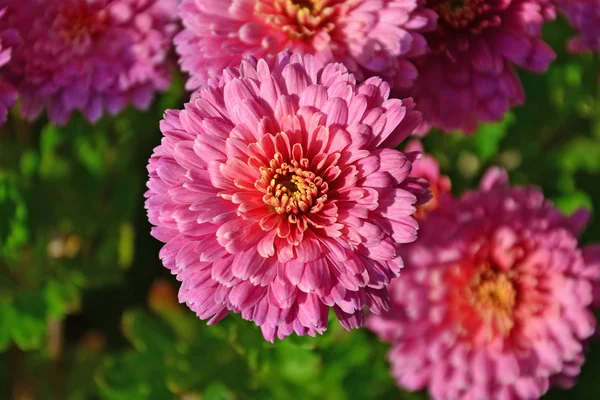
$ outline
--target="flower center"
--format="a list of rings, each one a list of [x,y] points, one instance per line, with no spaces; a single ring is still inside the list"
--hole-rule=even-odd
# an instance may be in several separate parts
[[[270,160],[269,167],[260,167],[261,177],[257,185],[267,188],[262,200],[279,214],[287,215],[290,223],[297,223],[299,215],[307,213],[316,213],[322,209],[327,198],[328,184],[320,177],[310,170],[310,161],[305,158],[284,163],[282,153],[275,153],[274,158]]]
[[[517,292],[511,278],[505,273],[501,272],[497,272],[488,266],[483,266],[472,276],[467,290],[469,299],[474,309],[485,322],[496,332],[504,336],[508,335],[514,325],[513,314],[517,300]]]
[[[74,4],[61,4],[58,8],[58,16],[56,20],[57,27],[60,35],[64,40],[74,43],[81,42],[87,38],[91,39],[98,34],[104,29],[107,17],[107,13],[103,10],[93,10],[89,4],[85,1],[78,1]]]
[[[307,9],[312,13],[314,9],[315,9],[320,6],[322,6],[323,1],[319,0],[291,0],[291,2],[295,5],[296,5],[301,9]]]
[[[469,37],[479,35],[488,29],[500,26],[502,22],[500,15],[503,6],[489,0],[426,0],[426,6],[434,10],[439,16],[437,28],[433,31],[425,34],[429,46],[434,54],[445,54],[456,60],[457,52],[469,50]]]
[[[490,10],[490,6],[487,0],[430,0],[431,6],[437,13],[440,19],[439,21],[440,25],[446,25],[446,27],[458,30],[465,29],[471,27],[478,18]]]
[[[335,11],[333,4],[339,2],[339,0],[260,0],[256,3],[255,10],[255,15],[263,19],[267,24],[275,27],[287,34],[290,40],[298,40],[308,41],[317,34],[320,29],[329,32],[335,28],[331,18]]]

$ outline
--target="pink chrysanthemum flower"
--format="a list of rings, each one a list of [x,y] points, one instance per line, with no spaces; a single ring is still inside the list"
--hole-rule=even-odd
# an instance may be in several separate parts
[[[591,50],[596,51],[600,51],[600,1],[596,0],[557,0],[557,7],[566,17],[570,23],[580,34],[569,42],[569,47],[574,52],[582,52]]]
[[[51,121],[60,124],[66,123],[73,111],[80,110],[92,122],[97,121],[105,111],[115,114],[129,104],[142,109],[148,108],[155,90],[166,90],[170,82],[170,70],[167,58],[171,39],[175,32],[177,0],[6,0],[8,11],[4,23],[18,31],[22,38],[21,44],[13,49],[13,59],[3,74],[2,80],[17,86],[21,100],[21,114],[28,119],[35,119],[46,106]]]
[[[415,87],[409,93],[413,96],[427,126],[433,126],[447,131],[459,129],[467,133],[474,132],[479,122],[500,121],[510,108],[523,103],[525,98],[522,87],[512,64],[536,72],[544,72],[555,56],[553,50],[540,39],[541,29],[545,21],[554,18],[554,8],[549,0],[425,0],[426,6],[436,11],[439,16],[437,30],[424,34],[430,49],[430,53],[416,61],[418,76]]]
[[[582,211],[569,218],[563,217],[536,189],[527,187],[509,187],[505,172],[494,168],[484,178],[480,189],[466,194],[461,199],[444,202],[422,221],[418,241],[400,251],[406,265],[401,277],[389,286],[392,308],[386,315],[368,317],[367,326],[385,340],[393,342],[389,357],[393,374],[399,385],[409,390],[428,389],[433,399],[536,399],[546,392],[551,384],[570,385],[578,374],[582,363],[584,342],[593,334],[596,323],[591,308],[600,276],[600,247],[579,248],[577,236],[586,223],[588,212]]]
[[[18,41],[18,33],[13,29],[8,29],[3,26],[3,19],[6,12],[6,8],[1,1],[0,4],[0,74],[11,58],[12,48]],[[6,121],[8,111],[15,103],[17,95],[15,88],[10,84],[0,81],[0,128]]]
[[[410,176],[424,179],[430,184],[429,188],[432,195],[430,200],[425,203],[418,206],[415,216],[418,220],[422,220],[429,213],[439,207],[440,202],[444,200],[447,196],[451,196],[451,182],[448,176],[441,174],[439,163],[434,157],[424,152],[423,144],[416,140],[409,143],[404,150],[407,152],[416,152],[421,154],[420,158],[414,161]]]
[[[243,61],[239,68],[225,70],[217,84],[201,88],[182,111],[168,110],[161,126],[165,137],[150,160],[147,207],[155,238],[167,243],[159,254],[165,264],[182,282],[179,297],[201,318],[214,323],[233,311],[260,326],[266,340],[282,339],[294,331],[299,335],[321,333],[327,329],[328,310],[332,307],[346,329],[362,326],[364,307],[378,314],[389,306],[386,285],[401,272],[402,261],[397,255],[400,245],[416,239],[415,205],[429,197],[422,180],[408,177],[416,153],[406,154],[393,149],[412,132],[421,119],[411,100],[388,99],[389,85],[374,77],[360,85],[341,63],[321,66],[313,56],[282,53],[271,70],[264,59]]]
[[[344,63],[360,82],[367,76],[380,75],[393,86],[405,87],[413,83],[417,69],[405,58],[417,56],[425,52],[427,45],[421,33],[435,27],[435,12],[421,8],[422,0],[240,0],[208,1],[183,0],[179,11],[185,28],[175,39],[183,70],[190,73],[191,77],[187,84],[189,90],[195,89],[220,73],[226,67],[239,65],[240,61],[247,56],[265,58],[270,66],[279,52],[285,49],[317,55],[321,61],[332,60]]]

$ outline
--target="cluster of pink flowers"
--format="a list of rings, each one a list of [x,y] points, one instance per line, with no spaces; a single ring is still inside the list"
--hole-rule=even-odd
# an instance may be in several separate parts
[[[583,210],[566,219],[534,187],[509,187],[505,171],[491,168],[482,180],[480,188],[455,199],[448,196],[422,220],[419,239],[399,252],[407,264],[401,276],[389,286],[392,303],[391,311],[379,316],[370,316],[366,325],[393,346],[389,355],[393,375],[400,386],[410,390],[428,389],[433,399],[535,399],[544,394],[552,384],[571,386],[579,372],[586,340],[593,334],[596,324],[591,308],[598,305],[600,298],[600,246],[579,247],[577,236],[586,224],[588,213]]]
[[[425,133],[430,127],[471,133],[483,122],[498,121],[526,98],[515,67],[542,73],[556,56],[541,37],[542,27],[560,10],[579,33],[570,43],[573,51],[600,50],[600,2],[596,0],[139,0],[0,0],[0,126],[19,96],[21,116],[33,121],[46,109],[51,122],[64,125],[77,110],[92,122],[130,106],[147,109],[155,92],[167,89],[171,80],[169,52],[173,41],[192,96],[182,110],[167,110],[160,125],[164,138],[150,159],[146,206],[154,237],[165,243],[159,257],[182,283],[178,297],[201,318],[214,324],[232,312],[256,323],[269,342],[293,334],[314,336],[327,330],[330,309],[347,330],[361,326],[368,311],[368,327],[393,345],[389,358],[398,384],[412,391],[427,388],[435,399],[538,398],[553,384],[571,385],[583,361],[583,348],[597,325],[590,309],[600,301],[600,247],[581,247],[577,239],[588,215],[586,211],[566,219],[534,188],[509,186],[506,173],[494,168],[484,177],[480,188],[454,199],[449,180],[419,142],[410,143],[403,152],[395,149],[411,134]]]
[[[3,68],[0,84],[16,87],[21,101],[21,114],[28,119],[35,119],[46,107],[51,121],[58,124],[65,124],[74,110],[79,110],[92,122],[96,121],[106,112],[114,114],[130,104],[142,109],[147,108],[155,91],[167,89],[171,80],[170,64],[167,59],[172,37],[176,32],[176,20],[177,0],[2,0],[0,6],[4,7],[4,16],[0,21],[0,31],[7,29],[17,32],[20,36],[19,45],[12,48],[12,58]]]
[[[459,1],[437,0],[274,0],[204,1],[184,0],[180,10],[185,29],[175,38],[183,69],[191,74],[187,88],[194,89],[219,74],[224,67],[237,65],[246,56],[262,57],[271,65],[277,53],[284,49],[314,54],[321,60],[333,60],[344,63],[359,80],[376,75],[388,80],[395,96],[415,98],[417,109],[423,113],[424,121],[420,130],[424,132],[431,126],[449,130],[460,129],[468,133],[474,131],[478,123],[501,120],[509,108],[524,102],[524,94],[513,64],[535,72],[544,72],[555,56],[551,48],[541,40],[541,29],[545,21],[555,18],[554,2],[547,0],[463,0]]]
[[[236,66],[248,56],[265,59],[270,68],[282,49],[315,56],[321,62],[342,62],[360,82],[376,75],[390,83],[394,97],[412,97],[424,118],[419,132],[424,133],[431,127],[472,133],[479,123],[500,120],[510,108],[524,102],[524,94],[513,65],[543,73],[554,58],[554,51],[540,39],[543,23],[555,17],[555,2],[573,20],[574,26],[582,31],[582,36],[573,42],[574,47],[597,48],[598,3],[593,0],[562,1],[558,0],[223,0],[169,0],[1,0],[0,7],[8,14],[0,20],[0,30],[13,29],[21,35],[20,45],[3,73],[2,83],[16,87],[22,99],[22,114],[29,119],[36,118],[45,107],[54,123],[65,123],[75,109],[82,111],[90,121],[97,121],[105,111],[114,114],[130,103],[139,108],[147,108],[155,90],[165,90],[170,81],[168,54],[171,40],[177,28],[174,22],[178,6],[183,28],[174,40],[183,70],[189,74],[187,89],[195,90],[221,74],[224,68]]]
[[[409,143],[404,152],[394,150],[407,136],[435,127],[472,133],[481,122],[497,121],[525,98],[515,67],[543,73],[556,56],[540,36],[544,22],[554,19],[557,5],[583,33],[577,41],[592,49],[594,16],[584,15],[586,1],[534,0],[182,0],[179,11],[184,29],[174,38],[182,69],[189,74],[187,88],[195,91],[183,110],[168,110],[160,127],[165,137],[150,159],[146,207],[154,236],[165,244],[159,256],[182,283],[178,297],[202,318],[213,324],[232,312],[256,323],[267,340],[283,339],[292,333],[313,335],[326,331],[330,308],[347,330],[362,325],[367,311],[369,327],[393,346],[389,358],[399,385],[412,391],[427,388],[435,399],[538,398],[553,384],[570,385],[579,372],[585,344],[596,328],[591,308],[599,303],[600,247],[580,247],[577,240],[588,214],[582,211],[569,218],[563,216],[534,188],[509,187],[507,173],[493,168],[483,179],[480,189],[454,199],[449,179],[418,142]]]

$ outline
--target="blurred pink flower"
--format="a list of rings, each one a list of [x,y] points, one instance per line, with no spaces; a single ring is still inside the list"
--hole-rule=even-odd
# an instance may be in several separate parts
[[[566,17],[572,26],[577,30],[579,35],[570,41],[569,46],[573,52],[583,52],[591,50],[596,51],[600,50],[600,0],[557,0],[557,7]]]
[[[386,286],[400,271],[403,262],[397,255],[400,245],[416,239],[415,205],[429,198],[424,181],[408,177],[415,154],[408,155],[393,149],[411,133],[421,119],[411,100],[388,99],[389,85],[374,77],[359,85],[342,64],[321,65],[313,56],[281,53],[271,70],[265,60],[245,59],[239,68],[226,69],[218,82],[198,90],[183,110],[168,110],[160,127],[165,137],[150,159],[146,206],[154,237],[166,243],[160,254],[164,264],[183,282],[178,297],[202,318],[215,323],[232,311],[260,326],[266,340],[283,339],[294,331],[299,335],[322,333],[327,327],[329,310],[332,306],[345,329],[363,325],[363,307],[377,313],[387,309],[389,302]]]
[[[430,190],[432,195],[431,199],[427,202],[418,206],[415,216],[418,220],[422,220],[430,212],[438,208],[441,201],[445,201],[446,196],[451,196],[451,182],[448,176],[441,174],[439,164],[435,158],[428,154],[424,153],[423,144],[416,140],[409,143],[404,150],[406,152],[416,152],[421,154],[421,157],[413,162],[413,167],[410,176],[424,179],[429,182]]]
[[[406,87],[412,83],[416,75],[415,66],[406,59],[425,53],[426,43],[421,33],[433,29],[435,25],[435,13],[422,7],[423,0],[211,0],[204,1],[183,0],[179,11],[185,28],[175,39],[183,70],[192,75],[186,85],[189,90],[197,88],[229,66],[237,66],[244,57],[251,56],[264,58],[271,67],[278,52],[287,49],[302,53],[315,54],[323,62],[332,60],[342,62],[361,82],[367,76],[380,75],[393,86]]]
[[[459,129],[471,134],[480,122],[500,121],[511,107],[522,104],[525,99],[522,87],[514,69],[513,64],[534,72],[544,72],[555,56],[554,51],[540,39],[543,22],[555,18],[554,7],[551,0],[426,0],[425,5],[439,14],[437,30],[424,34],[431,52],[415,61],[419,75],[414,88],[402,94],[414,97],[418,108],[423,114],[424,125],[420,130],[425,131],[430,125],[447,131]]]
[[[460,199],[445,202],[422,221],[418,241],[399,252],[407,264],[401,276],[389,286],[392,308],[382,316],[370,316],[366,325],[383,339],[392,343],[389,359],[393,374],[399,385],[409,390],[428,389],[433,399],[535,399],[545,393],[551,384],[571,385],[578,374],[583,360],[583,345],[595,330],[596,322],[590,308],[598,299],[598,281],[600,277],[600,247],[579,247],[577,236],[585,225],[589,214],[583,210],[568,218],[563,217],[534,187],[509,187],[504,170],[492,169],[483,178],[480,189],[466,194]]]
[[[0,0],[0,73],[11,59],[12,47],[18,43],[18,34],[14,29],[6,28],[3,21],[6,10],[6,8]],[[8,111],[8,109],[12,107],[16,101],[17,93],[15,89],[11,84],[0,81],[0,127],[6,122]]]
[[[8,7],[4,24],[18,31],[22,38],[21,44],[13,49],[13,59],[3,73],[2,81],[10,83],[17,87],[21,101],[21,114],[28,119],[35,119],[47,107],[50,121],[60,124],[65,124],[74,110],[81,110],[90,122],[96,122],[106,110],[114,115],[130,103],[141,109],[148,108],[155,90],[167,90],[171,79],[167,57],[171,39],[175,32],[177,0],[4,0]]]

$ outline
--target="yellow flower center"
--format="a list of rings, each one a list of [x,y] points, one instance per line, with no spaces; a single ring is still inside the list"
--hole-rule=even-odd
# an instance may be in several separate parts
[[[263,201],[270,206],[279,214],[287,215],[289,223],[298,223],[298,215],[305,213],[316,213],[322,209],[327,198],[328,184],[320,177],[310,170],[310,164],[308,159],[292,160],[288,163],[283,161],[281,153],[276,153],[270,162],[268,168],[260,167],[262,186],[266,187],[266,193],[263,197]]]
[[[512,280],[507,273],[498,272],[487,266],[480,269],[471,279],[467,290],[469,299],[474,309],[493,331],[507,337],[514,325],[513,314],[517,300],[517,292]]]
[[[313,13],[313,10],[318,11],[321,7],[322,9],[323,1],[321,0],[290,0],[292,4],[293,4],[300,8],[301,9],[305,9],[309,10],[309,12]]]
[[[294,40],[298,39],[308,41],[321,30],[328,32],[334,29],[334,25],[331,19],[335,11],[332,5],[340,0],[260,0],[256,3],[255,10],[255,14],[263,19],[267,24],[278,28],[287,34],[290,40]]]

